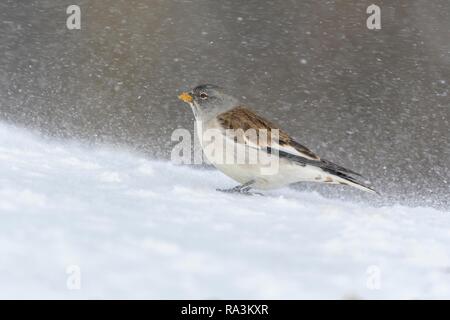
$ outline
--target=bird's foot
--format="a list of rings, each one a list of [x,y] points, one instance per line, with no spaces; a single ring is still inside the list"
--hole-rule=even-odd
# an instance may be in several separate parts
[[[235,187],[228,189],[215,189],[218,191],[228,193],[238,193],[244,195],[260,195],[262,196],[263,194],[255,192],[250,192],[251,188],[251,186],[254,182],[253,180],[251,181],[246,183],[242,185],[239,185]]]
[[[252,192],[248,190],[234,190],[234,188],[230,188],[232,189],[216,189],[216,191],[218,191],[226,193],[233,193],[242,195],[251,196],[256,195],[263,196],[263,194],[258,192]]]

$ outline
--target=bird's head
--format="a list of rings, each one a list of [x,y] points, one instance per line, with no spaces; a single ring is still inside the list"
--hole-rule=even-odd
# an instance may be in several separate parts
[[[238,105],[237,99],[225,93],[221,87],[209,84],[202,85],[199,85],[189,92],[183,92],[178,98],[190,105],[197,120],[206,121]]]

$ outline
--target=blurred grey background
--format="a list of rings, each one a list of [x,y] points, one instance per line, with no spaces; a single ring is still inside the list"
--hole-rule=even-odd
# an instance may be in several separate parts
[[[449,0],[374,1],[339,0],[333,1],[192,0],[54,1],[46,0],[27,1],[1,0],[0,8],[0,120],[38,129],[48,135],[94,143],[112,143],[147,153],[149,158],[168,159],[174,143],[170,139],[173,129],[184,127],[193,131],[193,116],[190,109],[177,100],[177,93],[201,83],[211,83],[223,86],[262,114],[273,119],[300,141],[324,157],[365,174],[384,195],[380,203],[405,202],[416,205],[448,206],[450,196],[449,90],[450,72],[450,4]],[[367,8],[372,2],[380,6],[382,29],[375,31],[366,29]],[[67,30],[66,25],[66,7],[72,4],[81,6],[81,30]],[[316,190],[327,195],[345,195],[354,192],[337,187],[300,185],[296,188]]]

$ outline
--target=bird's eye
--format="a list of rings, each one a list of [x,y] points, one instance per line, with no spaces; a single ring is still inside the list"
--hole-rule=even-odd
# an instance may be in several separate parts
[[[205,93],[204,92],[200,93],[200,98],[203,99],[207,99],[208,97],[209,96]]]

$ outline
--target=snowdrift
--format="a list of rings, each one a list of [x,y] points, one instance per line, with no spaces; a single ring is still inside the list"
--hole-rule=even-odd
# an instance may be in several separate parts
[[[260,196],[249,197],[216,192],[214,188],[233,186],[233,182],[218,172],[154,161],[123,150],[87,147],[54,141],[12,126],[0,123],[0,298],[216,298],[251,299],[338,298],[450,298],[450,230],[449,213],[426,207],[412,208],[402,206],[376,207],[333,199],[326,199],[315,193],[285,189]]]

